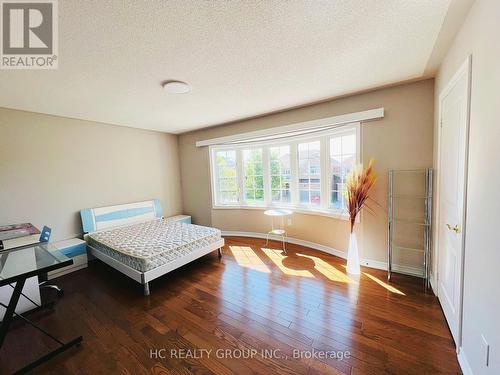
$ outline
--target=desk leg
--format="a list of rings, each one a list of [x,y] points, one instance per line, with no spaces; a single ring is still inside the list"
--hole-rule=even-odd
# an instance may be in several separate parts
[[[36,360],[19,370],[14,374],[24,374],[28,372],[41,364],[46,362],[52,358],[74,346],[79,346],[83,338],[80,336],[66,343],[61,341],[40,327],[39,327],[22,315],[14,313],[23,289],[26,279],[22,279],[17,281],[10,299],[2,322],[0,326],[0,349],[2,346],[9,327],[16,314],[20,318],[52,339],[58,343],[59,347]],[[42,308],[43,306],[38,307]]]
[[[81,335],[75,339],[71,341],[60,346],[56,349],[36,360],[19,370],[14,373],[15,375],[20,374],[25,374],[32,370],[38,366],[48,361],[59,354],[69,349],[74,346],[79,346],[83,339]]]
[[[0,329],[0,349],[2,346],[5,338],[9,327],[14,317],[15,311],[17,305],[25,283],[26,279],[22,279],[17,281],[10,299],[1,324]]]

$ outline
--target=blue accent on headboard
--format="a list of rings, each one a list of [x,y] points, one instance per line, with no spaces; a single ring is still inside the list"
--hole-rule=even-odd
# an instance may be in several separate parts
[[[49,242],[49,241],[51,234],[51,228],[44,226],[41,232],[39,239],[40,242]]]
[[[97,222],[110,221],[114,220],[127,218],[142,215],[153,211],[153,207],[142,207],[140,208],[133,208],[110,212],[105,214],[97,215],[95,217],[95,221]]]
[[[159,199],[152,200],[102,207],[84,209],[80,211],[84,233],[90,233],[101,230],[112,228],[118,226],[131,224],[147,220],[151,220],[163,217],[163,210]]]
[[[94,223],[92,209],[88,208],[80,211],[82,223],[83,230],[85,233],[89,233],[95,231],[95,225]]]
[[[157,218],[159,218],[163,217],[163,211],[160,200],[159,199],[155,199],[154,201],[155,213]]]

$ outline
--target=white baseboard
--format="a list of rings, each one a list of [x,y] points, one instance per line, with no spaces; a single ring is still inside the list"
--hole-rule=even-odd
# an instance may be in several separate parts
[[[312,242],[291,237],[287,237],[287,243],[295,244],[321,251],[347,260],[347,253],[343,251],[324,245]],[[222,231],[222,235],[225,236],[251,237],[265,239],[267,234],[255,232],[233,231]],[[422,271],[416,267],[400,265],[393,265],[394,271],[403,273],[415,276],[422,277]],[[387,262],[379,261],[368,259],[361,259],[360,261],[361,265],[376,269],[387,270]],[[281,237],[270,235],[269,238],[277,241],[281,241]]]
[[[473,375],[473,373],[469,363],[465,354],[465,353],[462,348],[460,348],[457,354],[458,361],[464,375]]]

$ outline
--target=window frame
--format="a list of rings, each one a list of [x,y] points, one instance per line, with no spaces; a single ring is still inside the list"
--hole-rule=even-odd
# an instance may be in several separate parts
[[[331,129],[284,138],[245,143],[245,142],[222,145],[209,145],[209,158],[212,204],[212,209],[253,209],[288,208],[296,212],[347,219],[349,214],[344,210],[331,207],[331,183],[332,173],[330,169],[330,138],[354,131],[356,139],[355,163],[359,163],[361,159],[361,127],[359,122],[347,124]],[[310,142],[320,140],[320,206],[303,205],[299,201],[298,144]],[[282,146],[290,146],[291,194],[291,203],[272,202],[271,192],[270,147],[279,147]],[[244,178],[243,149],[258,149],[262,148],[264,192],[264,200],[262,204],[247,204],[244,199]],[[215,153],[222,150],[236,150],[236,165],[238,182],[238,203],[218,203],[218,192],[217,169]]]

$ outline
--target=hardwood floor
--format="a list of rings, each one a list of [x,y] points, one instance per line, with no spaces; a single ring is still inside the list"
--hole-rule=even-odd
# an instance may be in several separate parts
[[[252,373],[277,374],[419,374],[460,373],[453,342],[437,300],[431,293],[424,293],[420,279],[397,275],[391,285],[386,285],[386,272],[364,268],[360,277],[346,276],[343,259],[295,245],[289,245],[287,256],[283,256],[277,243],[271,243],[270,249],[265,249],[263,240],[231,237],[227,238],[223,259],[219,260],[215,252],[151,283],[151,297],[142,297],[142,286],[97,260],[87,269],[56,279],[57,283],[65,289],[65,294],[53,311],[36,313],[33,317],[38,323],[65,340],[82,333],[84,340],[81,347],[72,349],[37,369],[34,373],[75,374],[191,374],[248,374]],[[54,344],[25,324],[17,324],[10,331],[0,354],[0,373],[7,374],[43,353]],[[212,349],[211,354],[194,349]],[[152,349],[159,358],[150,358]],[[308,358],[313,355],[327,358]]]

